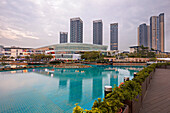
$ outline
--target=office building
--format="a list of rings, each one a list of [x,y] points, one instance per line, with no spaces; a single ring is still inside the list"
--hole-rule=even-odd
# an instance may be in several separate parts
[[[151,49],[150,46],[150,27],[151,26],[147,25],[147,35],[148,45],[149,49]]]
[[[118,23],[112,23],[114,24],[110,24],[110,50],[118,50]]]
[[[70,42],[73,43],[83,43],[83,21],[79,18],[71,18],[70,21]]]
[[[144,24],[139,25],[138,30],[138,46],[142,46],[143,45],[145,47],[149,47],[150,46],[149,42],[150,44],[150,35],[149,37],[150,31],[150,27],[144,23]]]
[[[154,50],[158,50],[162,52],[164,52],[164,13],[162,13],[158,16],[152,16],[150,19],[150,47],[154,49]]]
[[[157,42],[158,44],[159,39],[158,41],[159,37],[159,24],[158,17],[156,16],[152,16],[150,19],[150,38],[151,42],[150,40],[150,45],[152,49],[157,50],[158,48],[158,47],[157,44],[158,46]]]
[[[68,41],[68,33],[66,32],[60,32],[60,43],[67,43]]]
[[[103,35],[103,25],[102,20],[97,20],[93,21],[93,44],[95,44],[102,45]]]
[[[159,29],[160,42],[160,48],[161,52],[164,52],[165,47],[163,46],[165,45],[164,42],[164,13],[161,13],[159,16],[159,27],[160,31]]]

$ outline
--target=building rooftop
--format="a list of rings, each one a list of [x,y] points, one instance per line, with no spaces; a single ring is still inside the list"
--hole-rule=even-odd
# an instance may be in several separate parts
[[[29,48],[17,47],[13,46],[11,47],[2,47],[5,49],[31,49],[33,48]]]
[[[59,44],[56,44],[43,47],[38,48],[36,49],[47,48],[54,48],[54,50],[61,51],[89,51],[87,50],[94,51],[103,51],[107,50],[108,46],[104,45],[91,44],[79,43],[63,43]]]
[[[60,32],[60,34],[68,34],[68,32]]]
[[[93,22],[95,23],[100,22],[102,22],[102,20],[94,20]]]
[[[84,22],[79,18],[81,17],[77,17],[75,18],[71,18],[70,21],[74,21],[79,20],[82,22]]]
[[[112,23],[109,25],[118,25],[118,23]]]
[[[139,48],[141,46],[131,46],[128,48]]]

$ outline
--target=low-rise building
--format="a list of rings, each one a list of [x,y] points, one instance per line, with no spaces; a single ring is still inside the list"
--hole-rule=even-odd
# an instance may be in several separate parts
[[[17,56],[21,56],[22,57],[27,55],[24,55],[24,51],[31,50],[31,48],[23,48],[17,47],[11,46],[13,47],[4,47],[2,53],[3,55],[9,57],[7,58],[11,57],[15,57],[16,59]]]
[[[141,48],[141,46],[131,46],[130,49],[130,53],[134,53],[140,50]]]
[[[0,46],[0,57],[3,56],[3,48],[4,48],[1,44]]]

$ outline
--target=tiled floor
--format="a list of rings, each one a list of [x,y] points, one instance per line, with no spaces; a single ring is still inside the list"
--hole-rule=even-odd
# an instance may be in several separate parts
[[[156,69],[156,71],[154,75],[149,88],[143,102],[142,107],[139,113],[170,113],[170,69]]]

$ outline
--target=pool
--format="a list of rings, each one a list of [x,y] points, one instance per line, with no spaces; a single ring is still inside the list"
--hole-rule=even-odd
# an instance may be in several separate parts
[[[124,79],[124,77],[129,77],[131,80],[133,77],[133,73],[139,71],[143,67],[128,67],[121,66],[117,67],[109,66],[93,66],[92,68],[80,69],[70,69],[48,68],[40,68],[23,70],[7,71],[0,72],[0,113],[12,113],[17,112],[19,113],[24,112],[24,113],[28,112],[32,113],[33,112],[51,112],[49,113],[55,112],[59,113],[66,112],[71,113],[75,107],[75,103],[79,103],[80,106],[85,109],[91,109],[94,101],[98,98],[104,98],[104,86],[109,85],[114,86],[118,86]]]

